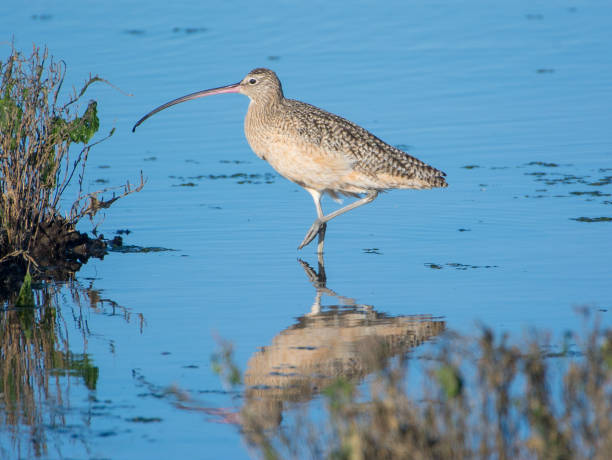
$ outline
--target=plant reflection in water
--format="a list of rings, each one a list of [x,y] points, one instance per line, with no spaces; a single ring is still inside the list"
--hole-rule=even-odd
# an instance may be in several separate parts
[[[21,458],[46,457],[50,450],[58,455],[61,442],[52,443],[53,435],[68,429],[73,432],[73,438],[87,445],[86,429],[90,422],[90,411],[80,411],[76,427],[71,414],[71,386],[74,393],[82,385],[90,393],[89,406],[97,402],[93,394],[99,378],[99,370],[92,357],[87,351],[90,332],[87,319],[89,312],[122,316],[126,323],[136,319],[141,330],[145,321],[141,314],[134,314],[110,300],[102,298],[92,286],[84,287],[74,280],[67,283],[46,283],[33,290],[34,305],[16,307],[17,294],[0,302],[0,431],[11,438],[12,452],[17,452]],[[3,449],[9,446],[5,443],[0,443],[0,456],[4,457]],[[71,296],[71,302],[67,302],[66,295]],[[78,331],[77,337],[70,331]]]

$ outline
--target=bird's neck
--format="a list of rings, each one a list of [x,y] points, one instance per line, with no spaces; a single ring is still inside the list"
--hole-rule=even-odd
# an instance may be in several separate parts
[[[270,151],[270,143],[273,138],[278,126],[282,119],[282,101],[271,103],[266,103],[260,100],[251,100],[244,123],[244,129],[247,140],[252,149],[258,157],[265,159]]]
[[[282,104],[282,95],[280,98],[276,97],[264,98],[259,98],[256,100],[251,100],[249,105],[247,117],[256,120],[263,121],[273,116],[277,113],[280,108]]]

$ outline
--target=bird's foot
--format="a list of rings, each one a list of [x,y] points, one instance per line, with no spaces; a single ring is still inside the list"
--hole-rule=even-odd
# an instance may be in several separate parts
[[[312,225],[308,231],[302,242],[298,247],[298,249],[301,249],[313,241],[313,240],[321,231],[325,232],[326,223],[317,218]]]

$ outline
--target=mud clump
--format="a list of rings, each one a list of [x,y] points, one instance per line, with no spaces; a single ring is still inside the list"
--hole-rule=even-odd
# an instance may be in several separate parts
[[[76,230],[72,224],[60,218],[39,223],[36,236],[28,252],[29,257],[25,258],[20,254],[15,254],[8,240],[6,230],[0,228],[0,294],[0,299],[16,291],[22,283],[28,268],[36,279],[44,279],[67,280],[85,263],[92,257],[102,259],[107,252],[107,243],[103,235],[93,238]]]

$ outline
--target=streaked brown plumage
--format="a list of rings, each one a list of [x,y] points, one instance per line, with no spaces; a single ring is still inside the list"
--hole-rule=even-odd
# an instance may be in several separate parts
[[[272,70],[262,68],[253,69],[240,83],[210,90],[200,91],[169,102],[152,111],[137,122],[134,129],[147,118],[163,109],[184,101],[213,94],[236,92],[247,95],[251,100],[245,120],[245,135],[255,154],[268,162],[281,175],[305,188],[313,196],[318,216],[299,248],[308,244],[319,234],[318,252],[322,252],[325,232],[327,222],[338,215],[374,200],[379,192],[390,189],[425,189],[437,187],[446,187],[445,173],[386,143],[363,128],[341,117],[300,101],[285,98],[280,81]],[[367,195],[363,198],[325,216],[321,210],[320,199],[325,192],[336,198],[339,194],[354,196]]]

